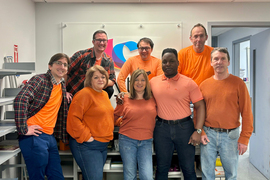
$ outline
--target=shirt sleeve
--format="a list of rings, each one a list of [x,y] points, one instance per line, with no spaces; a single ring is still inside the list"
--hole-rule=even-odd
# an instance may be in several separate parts
[[[162,61],[159,59],[157,67],[157,76],[161,75],[162,73],[163,75],[162,65]]]
[[[67,131],[78,143],[82,143],[85,142],[90,139],[91,135],[92,137],[90,130],[83,122],[83,117],[86,111],[90,108],[91,104],[91,97],[87,96],[83,93],[78,92],[74,97],[70,106],[67,119]]]
[[[14,103],[15,121],[16,125],[18,134],[21,135],[27,134],[28,130],[27,122],[28,118],[28,111],[30,104],[34,99],[37,92],[41,91],[40,88],[42,87],[43,81],[42,79],[37,77],[38,76],[33,76],[28,82],[14,99]]]
[[[190,93],[190,98],[193,104],[194,103],[195,103],[203,99],[202,93],[201,92],[197,84],[191,79],[190,80],[189,85],[191,90]]]
[[[239,105],[242,118],[242,129],[238,142],[243,144],[248,145],[250,136],[252,135],[253,129],[253,116],[252,112],[250,96],[247,88],[244,82],[242,80],[239,92]]]
[[[127,92],[126,85],[125,86],[125,81],[127,77],[130,73],[131,69],[131,61],[129,58],[124,64],[121,69],[118,75],[117,82],[121,92]]]

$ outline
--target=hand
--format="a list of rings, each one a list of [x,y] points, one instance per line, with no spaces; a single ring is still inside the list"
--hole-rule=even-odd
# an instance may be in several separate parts
[[[210,141],[207,136],[208,135],[202,135],[201,138],[201,142],[203,145],[207,145]]]
[[[43,133],[39,130],[43,129],[38,125],[31,125],[33,126],[28,126],[28,132],[24,135],[28,136],[32,135],[36,136],[40,136],[38,135]]]
[[[200,144],[201,136],[198,132],[197,134],[197,131],[193,131],[195,132],[192,134],[188,143],[189,144],[196,146]]]
[[[91,136],[89,140],[86,142],[90,142],[94,141],[94,138]]]
[[[239,155],[243,155],[247,150],[247,145],[242,144],[238,142],[238,145]]]
[[[66,96],[69,104],[70,103],[71,103],[73,96],[71,93],[67,92],[66,91]]]
[[[122,105],[124,102],[124,98],[125,92],[122,92],[117,95],[115,95],[116,99],[116,103],[119,105]]]

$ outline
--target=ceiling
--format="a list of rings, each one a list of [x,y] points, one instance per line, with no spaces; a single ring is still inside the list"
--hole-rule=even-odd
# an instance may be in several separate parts
[[[31,0],[35,2],[54,3],[193,3],[197,2],[201,3],[208,2],[227,2],[231,3],[236,2],[270,2],[270,0]]]

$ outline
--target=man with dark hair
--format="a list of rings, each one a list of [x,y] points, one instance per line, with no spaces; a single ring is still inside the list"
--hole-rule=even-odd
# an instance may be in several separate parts
[[[95,65],[99,65],[101,66],[108,72],[109,76],[109,82],[107,86],[104,90],[108,93],[110,99],[114,92],[113,86],[115,83],[116,78],[115,76],[114,63],[111,57],[104,52],[107,46],[108,41],[107,34],[106,32],[102,30],[98,30],[93,34],[93,38],[92,42],[94,46],[94,47],[83,50],[77,52],[70,58],[71,60],[71,64],[69,68],[69,70],[67,74],[67,86],[68,96],[69,102],[72,98],[72,96],[84,87],[85,74],[89,68]]]
[[[175,149],[177,150],[179,166],[182,170],[185,179],[190,180],[197,180],[194,167],[195,155],[195,146],[199,145],[201,137],[200,133],[205,120],[205,106],[202,95],[196,83],[192,79],[180,74],[177,70],[179,63],[177,57],[177,51],[174,49],[168,48],[163,50],[162,55],[162,69],[164,74],[159,76],[153,77],[150,81],[152,92],[157,104],[157,114],[158,114],[154,132],[154,141],[157,163],[156,180],[164,180],[168,179],[168,172],[171,165],[172,155]],[[194,128],[194,123],[190,117],[191,113],[190,106],[190,102],[194,103],[194,107],[197,111],[197,123]]]
[[[135,70],[139,69],[143,69],[146,71],[149,80],[153,77],[162,74],[161,61],[161,60],[153,56],[151,56],[151,54],[153,50],[154,44],[152,40],[150,38],[144,37],[145,38],[141,38],[137,44],[139,55],[131,57],[125,62],[120,71],[117,80],[117,82],[119,86],[121,92],[127,92],[125,81],[128,75],[131,75]]]
[[[190,38],[189,38],[193,45],[190,46],[183,49],[179,51],[178,56],[179,64],[178,71],[179,73],[191,78],[199,85],[206,79],[214,75],[214,72],[212,67],[211,66],[211,52],[213,48],[209,46],[205,45],[205,43],[208,38],[208,36],[205,28],[202,24],[198,23],[191,30],[190,34]]]
[[[236,180],[237,178],[238,157],[246,152],[250,137],[253,130],[253,116],[252,114],[250,97],[245,83],[238,77],[228,73],[228,67],[230,64],[230,58],[227,49],[223,48],[215,48],[211,54],[211,64],[214,70],[215,75],[201,83],[200,88],[201,91],[206,104],[206,117],[201,137],[201,155],[202,179],[205,180],[210,180],[215,179],[215,164],[218,153],[221,159],[222,165],[224,169],[226,179]],[[239,136],[240,117],[240,113],[242,117],[242,130]]]
[[[15,120],[19,137],[19,145],[27,167],[29,178],[31,180],[44,179],[45,174],[49,180],[64,180],[58,150],[57,143],[55,137],[66,143],[68,142],[68,135],[66,131],[66,121],[68,110],[66,95],[66,89],[64,80],[64,76],[67,72],[70,61],[68,56],[62,53],[58,53],[52,57],[49,63],[49,69],[46,74],[37,75],[31,78],[19,93],[14,100]]]

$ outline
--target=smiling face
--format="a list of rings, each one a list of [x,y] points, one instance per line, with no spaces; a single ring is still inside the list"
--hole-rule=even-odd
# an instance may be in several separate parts
[[[58,83],[63,77],[65,77],[63,76],[67,74],[68,66],[68,61],[66,58],[62,58],[56,61],[53,61],[55,62],[51,64],[53,65],[49,65],[49,69],[51,70],[51,73]]]
[[[190,40],[191,41],[193,45],[193,50],[194,48],[195,52],[200,53],[204,50],[204,46],[206,41],[208,37],[205,32],[204,28],[199,26],[193,29],[191,33]]]
[[[150,44],[143,41],[142,40],[139,44],[138,50],[141,58],[143,61],[146,61],[150,59],[151,55],[153,49],[151,48]]]
[[[107,35],[104,33],[98,33],[95,35],[95,39],[92,42],[94,46],[94,50],[98,53],[100,53],[104,52],[107,46],[108,42]]]
[[[134,84],[134,88],[136,93],[141,93],[145,91],[146,85],[146,80],[143,75],[144,74],[140,74],[135,80]]]
[[[164,73],[164,74],[167,78],[171,78],[175,76],[178,72],[178,68],[179,62],[176,57],[175,54],[171,53],[172,52],[168,52],[164,54],[162,58],[162,69]]]
[[[212,56],[211,61],[211,65],[213,68],[215,72],[215,74],[224,74],[228,73],[228,69],[227,71],[229,64],[230,66],[230,61],[228,59],[227,54],[222,52],[216,51],[214,52],[213,52],[211,56]]]
[[[105,86],[106,84],[106,77],[105,75],[100,73],[99,71],[95,71],[93,74],[91,82],[91,87],[96,91],[101,92]]]

